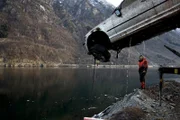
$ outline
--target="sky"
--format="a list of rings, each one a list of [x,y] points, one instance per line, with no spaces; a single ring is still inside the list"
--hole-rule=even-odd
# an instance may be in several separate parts
[[[105,0],[117,7],[123,0]]]

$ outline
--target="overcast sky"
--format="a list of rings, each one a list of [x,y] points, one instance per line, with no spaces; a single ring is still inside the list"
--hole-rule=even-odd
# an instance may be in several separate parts
[[[123,0],[105,0],[117,7]]]

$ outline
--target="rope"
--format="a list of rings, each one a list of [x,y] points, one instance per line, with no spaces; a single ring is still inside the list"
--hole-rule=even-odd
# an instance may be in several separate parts
[[[92,75],[93,79],[92,77],[93,81],[91,90],[91,94],[90,97],[94,96],[93,95],[94,83],[95,83],[96,75],[96,59],[94,57],[94,64],[93,73],[93,77]]]
[[[131,37],[129,43],[128,56],[128,61],[127,74],[126,87],[126,95],[128,93],[128,89],[129,79],[130,73],[129,69],[130,63],[130,56],[131,58],[130,54],[130,50],[132,38]]]
[[[93,83],[94,83],[96,76],[96,59],[94,57],[94,63],[93,76]]]
[[[145,55],[146,45],[145,46],[145,41],[143,41],[143,55]]]

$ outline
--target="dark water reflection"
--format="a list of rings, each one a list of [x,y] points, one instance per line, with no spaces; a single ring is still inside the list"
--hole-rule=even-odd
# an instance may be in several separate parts
[[[69,120],[79,120],[83,118],[83,116],[90,116],[101,111],[126,94],[126,89],[127,71],[124,69],[96,69],[95,81],[93,83],[93,69],[72,69],[68,68],[56,69],[26,69],[28,68],[20,69],[17,68],[13,69],[0,69],[0,119],[5,120]],[[128,93],[133,91],[133,89],[139,87],[139,77],[136,69],[131,69],[130,74],[128,88]],[[149,70],[147,77],[147,85],[157,84],[159,80],[157,70]]]

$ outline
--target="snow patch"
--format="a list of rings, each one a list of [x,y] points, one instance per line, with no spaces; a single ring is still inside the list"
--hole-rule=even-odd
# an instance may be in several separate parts
[[[61,5],[63,1],[59,0],[59,2]]]
[[[46,10],[44,6],[40,5],[40,7],[44,12]]]

